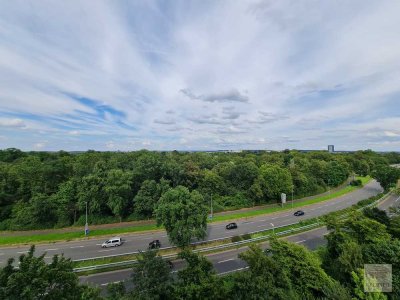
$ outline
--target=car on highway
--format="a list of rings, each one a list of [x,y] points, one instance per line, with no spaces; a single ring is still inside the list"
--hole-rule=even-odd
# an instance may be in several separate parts
[[[238,227],[236,223],[228,223],[230,224],[226,225],[226,229],[229,230],[233,229],[237,229]]]
[[[304,211],[300,210],[299,210],[295,212],[294,215],[295,216],[301,216],[305,214]]]
[[[151,242],[150,241],[148,248],[151,249],[157,249],[161,247],[161,244],[159,240],[155,240]]]
[[[122,245],[122,243],[123,243],[121,238],[119,237],[114,237],[104,242],[101,246],[102,248],[115,247]]]

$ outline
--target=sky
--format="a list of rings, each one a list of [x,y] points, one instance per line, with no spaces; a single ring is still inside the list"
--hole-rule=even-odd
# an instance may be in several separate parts
[[[400,151],[400,1],[387,0],[289,1],[284,0],[224,1],[150,1],[102,1],[98,0],[36,1],[0,0],[0,149],[15,147],[23,150],[58,151],[84,151],[90,149],[105,151],[160,150],[327,149],[327,144],[333,144],[337,150],[371,149],[378,151]]]

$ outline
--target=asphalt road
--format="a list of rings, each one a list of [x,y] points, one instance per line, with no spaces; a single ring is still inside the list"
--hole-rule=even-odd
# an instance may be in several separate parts
[[[311,218],[316,217],[351,206],[361,200],[375,195],[383,190],[378,183],[374,180],[362,188],[350,193],[334,199],[311,205],[300,208],[305,212],[304,216],[297,217],[293,216],[293,212],[299,208],[277,213],[243,219],[237,221],[238,229],[228,231],[225,228],[226,223],[216,223],[208,225],[208,231],[206,240],[230,237],[260,230],[269,229],[287,225]],[[65,242],[58,242],[50,244],[41,244],[36,246],[36,256],[45,253],[45,259],[50,262],[54,254],[61,254],[74,260],[101,257],[112,255],[128,253],[146,249],[151,241],[155,239],[159,239],[163,248],[170,246],[165,230],[147,233],[138,233],[119,235],[125,240],[124,244],[118,247],[103,249],[101,246],[105,239],[93,239]],[[22,254],[27,252],[30,246],[7,247],[0,248],[0,266],[4,265],[9,257],[17,257]]]
[[[221,275],[242,270],[247,268],[246,263],[238,258],[238,255],[248,249],[246,246],[241,248],[207,255],[206,256],[212,263],[217,273]],[[108,283],[124,281],[128,289],[133,285],[130,281],[130,277],[132,273],[132,269],[126,269],[124,270],[119,270],[80,277],[80,282],[102,287],[105,287]],[[326,245],[325,235],[329,233],[325,226],[323,227],[283,238],[284,239],[294,243],[302,245],[312,250],[322,245]],[[392,195],[377,206],[381,209],[388,210],[389,207],[394,206],[400,206],[400,197],[396,195]],[[173,262],[174,268],[172,272],[175,272],[184,267],[184,262],[181,260],[174,260]],[[269,244],[266,242],[259,245],[264,249],[268,248]]]

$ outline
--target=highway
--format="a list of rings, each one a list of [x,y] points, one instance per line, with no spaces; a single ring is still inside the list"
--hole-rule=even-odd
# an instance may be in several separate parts
[[[239,254],[249,249],[246,246],[241,248],[205,255],[212,263],[217,273],[221,275],[245,269],[247,267],[246,263],[238,258]],[[109,283],[114,282],[124,281],[128,289],[133,285],[129,280],[132,272],[131,268],[124,270],[119,270],[80,277],[80,282],[94,285],[104,287]],[[315,249],[319,246],[326,244],[324,237],[329,231],[324,227],[282,238],[294,243],[302,245],[310,249]],[[400,207],[400,197],[397,195],[392,195],[378,205],[379,208],[387,211],[391,207]],[[183,268],[185,263],[181,260],[173,260],[174,269],[173,272]],[[259,245],[264,249],[268,248],[268,241]]]
[[[382,191],[380,185],[374,179],[362,188],[337,198],[300,208],[305,212],[305,215],[300,217],[294,217],[292,210],[244,219],[236,221],[238,225],[238,229],[228,231],[225,228],[226,223],[213,223],[208,225],[208,230],[206,240],[216,239],[226,237],[230,237],[260,230],[269,229],[294,223],[303,220],[319,216],[351,206],[361,200],[375,195]],[[170,245],[165,231],[157,231],[153,232],[125,234],[120,235],[126,242],[119,247],[102,249],[100,245],[104,242],[105,238],[101,238],[64,242],[59,242],[48,244],[41,244],[36,246],[36,255],[40,255],[45,252],[45,259],[49,262],[54,254],[61,254],[74,260],[81,259],[85,259],[132,252],[146,249],[151,241],[158,238],[161,242],[162,247],[166,247]],[[28,244],[19,246],[0,248],[0,266],[4,265],[9,257],[13,257],[17,258],[20,254],[26,253],[29,248]]]

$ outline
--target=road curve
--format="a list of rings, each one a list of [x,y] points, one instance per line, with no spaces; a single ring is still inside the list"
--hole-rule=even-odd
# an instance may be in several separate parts
[[[217,223],[209,224],[206,240],[209,240],[239,235],[260,230],[271,229],[272,227],[271,223],[276,227],[287,225],[303,220],[324,215],[330,212],[346,208],[354,204],[363,199],[369,198],[383,191],[380,185],[374,179],[362,188],[334,199],[306,206],[302,208],[306,215],[299,217],[293,217],[293,210],[282,211],[282,212],[242,219],[237,221],[238,229],[229,231],[225,229],[225,223]],[[148,245],[152,240],[157,239],[161,241],[162,247],[166,247],[170,245],[165,231],[156,231],[158,232],[143,233],[121,234],[125,242],[122,246],[113,248],[103,249],[99,246],[104,242],[104,238],[100,239],[94,239],[66,242],[59,242],[48,244],[41,244],[36,246],[36,254],[40,255],[45,252],[45,259],[49,262],[54,254],[61,254],[74,260],[81,259],[85,259],[132,252],[146,249]],[[28,251],[29,246],[17,246],[15,247],[6,247],[0,248],[0,266],[4,265],[9,257],[16,257]]]
[[[249,249],[246,246],[241,248],[205,255],[212,263],[217,273],[222,275],[228,273],[241,270],[247,268],[246,263],[238,258],[239,254]],[[124,281],[129,289],[131,286],[130,278],[132,271],[131,269],[126,269],[124,270],[120,270],[79,277],[81,283],[87,283],[96,286],[105,287],[108,283]],[[328,232],[325,226],[316,229],[283,238],[284,239],[297,244],[303,245],[310,249],[315,249],[319,246],[326,244],[324,237]],[[389,207],[400,207],[400,197],[397,195],[392,195],[378,205],[379,208],[388,211]],[[184,267],[184,262],[180,260],[173,261],[174,267],[174,272]],[[260,244],[263,249],[269,247],[268,242]]]

